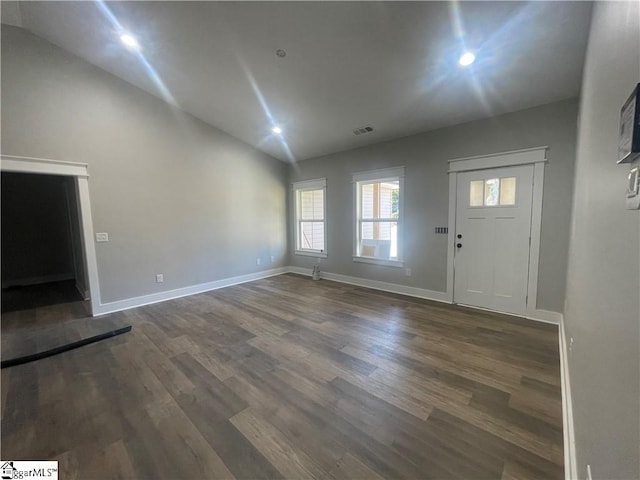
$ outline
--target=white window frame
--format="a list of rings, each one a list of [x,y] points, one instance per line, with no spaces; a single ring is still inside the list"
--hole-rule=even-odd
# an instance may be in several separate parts
[[[404,187],[405,167],[397,167],[393,168],[383,169],[357,173],[353,173],[353,210],[354,214],[353,221],[354,230],[353,241],[353,261],[363,263],[395,267],[403,267],[404,263],[403,254],[404,204]],[[397,260],[389,260],[363,256],[359,254],[361,213],[360,198],[360,184],[367,183],[376,183],[386,181],[398,181],[399,185],[399,202],[398,206],[399,214],[397,219],[388,219],[391,221],[397,221]]]
[[[294,239],[295,243],[294,250],[294,255],[310,256],[318,258],[327,258],[327,185],[326,178],[319,179],[296,182],[292,184],[293,204],[293,211]],[[324,233],[324,250],[310,249],[306,249],[300,248],[301,244],[300,233],[300,224],[301,220],[300,211],[301,206],[299,193],[303,191],[316,190],[323,189],[323,211]]]

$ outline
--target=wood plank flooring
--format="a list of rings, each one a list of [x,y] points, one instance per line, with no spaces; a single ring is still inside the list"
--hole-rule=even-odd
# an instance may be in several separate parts
[[[550,325],[326,281],[314,282],[304,277],[288,274],[109,315],[109,321],[133,324],[133,332],[33,363],[2,370],[2,459],[56,459],[64,479],[136,478],[147,479],[283,478],[354,479],[408,478],[413,479],[559,479],[563,477],[562,423],[557,329]]]

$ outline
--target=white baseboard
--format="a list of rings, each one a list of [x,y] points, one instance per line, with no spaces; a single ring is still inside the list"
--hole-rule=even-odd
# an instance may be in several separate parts
[[[349,276],[327,272],[321,272],[321,278],[354,285],[421,298],[431,300],[452,304],[451,296],[444,292],[430,290],[390,283]],[[538,309],[534,309],[526,313],[524,318],[550,324],[559,325],[562,317],[562,313]],[[303,268],[294,266],[289,266],[288,272],[311,276],[311,270],[307,268]]]
[[[93,309],[94,316],[107,314],[151,304],[205,292],[234,285],[282,274],[288,272],[288,266],[229,278],[182,288],[146,295],[118,301],[101,304]]]
[[[575,441],[575,436],[572,406],[572,400],[569,371],[568,354],[565,329],[564,328],[564,320],[562,317],[559,324],[559,341],[561,376],[562,406],[563,412],[564,461],[565,473],[565,480],[575,480],[578,478],[576,454]]]
[[[557,312],[539,309],[533,309],[532,311],[528,311],[525,317],[529,319],[537,321],[556,325],[560,325],[562,317],[562,314]]]
[[[94,316],[106,314],[173,299],[217,289],[285,273],[295,273],[310,276],[312,270],[294,266],[288,266],[215,281],[168,291],[161,292],[108,303],[101,304],[93,310]],[[394,293],[430,300],[451,304],[450,295],[445,292],[431,290],[391,283],[327,272],[322,272],[320,277],[329,280]],[[559,325],[563,314],[550,311],[536,309],[529,312],[524,318]]]
[[[69,280],[76,278],[73,273],[66,273],[62,274],[57,274],[34,277],[20,279],[14,280],[2,281],[2,288],[5,288],[13,286],[28,286],[53,282]]]
[[[89,300],[90,298],[90,292],[81,285],[77,283],[76,282],[75,287],[78,293],[81,295],[83,300]]]
[[[173,299],[200,293],[285,273],[295,273],[310,276],[312,270],[294,266],[288,266],[260,272],[229,278],[192,286],[101,304],[93,308],[94,316],[106,314]],[[321,277],[329,280],[399,294],[451,304],[451,296],[445,292],[431,290],[397,284],[327,272],[322,272]],[[526,318],[547,323],[559,324],[562,316],[560,313],[543,310],[533,310],[527,314]]]
[[[312,271],[313,270],[309,268],[305,268],[294,266],[289,266],[285,268],[287,268],[287,272],[285,273],[293,273],[297,274],[311,277]]]
[[[448,303],[451,303],[446,293],[402,285],[350,276],[326,272],[321,272],[321,278],[338,282],[394,293],[436,301]],[[292,266],[288,268],[288,272],[311,276],[311,270]]]

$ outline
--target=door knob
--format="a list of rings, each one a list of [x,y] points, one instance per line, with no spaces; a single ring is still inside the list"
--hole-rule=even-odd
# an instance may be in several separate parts
[[[461,248],[462,246],[462,244],[461,243],[457,243],[457,248]]]

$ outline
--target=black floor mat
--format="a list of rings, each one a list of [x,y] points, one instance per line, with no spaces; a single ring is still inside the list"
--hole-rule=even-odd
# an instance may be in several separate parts
[[[1,340],[1,360],[4,361],[24,356],[31,355],[70,344],[77,341],[123,328],[129,325],[124,318],[116,317],[91,317],[61,320],[44,326],[36,326],[21,328],[14,328],[8,331],[3,328]]]

